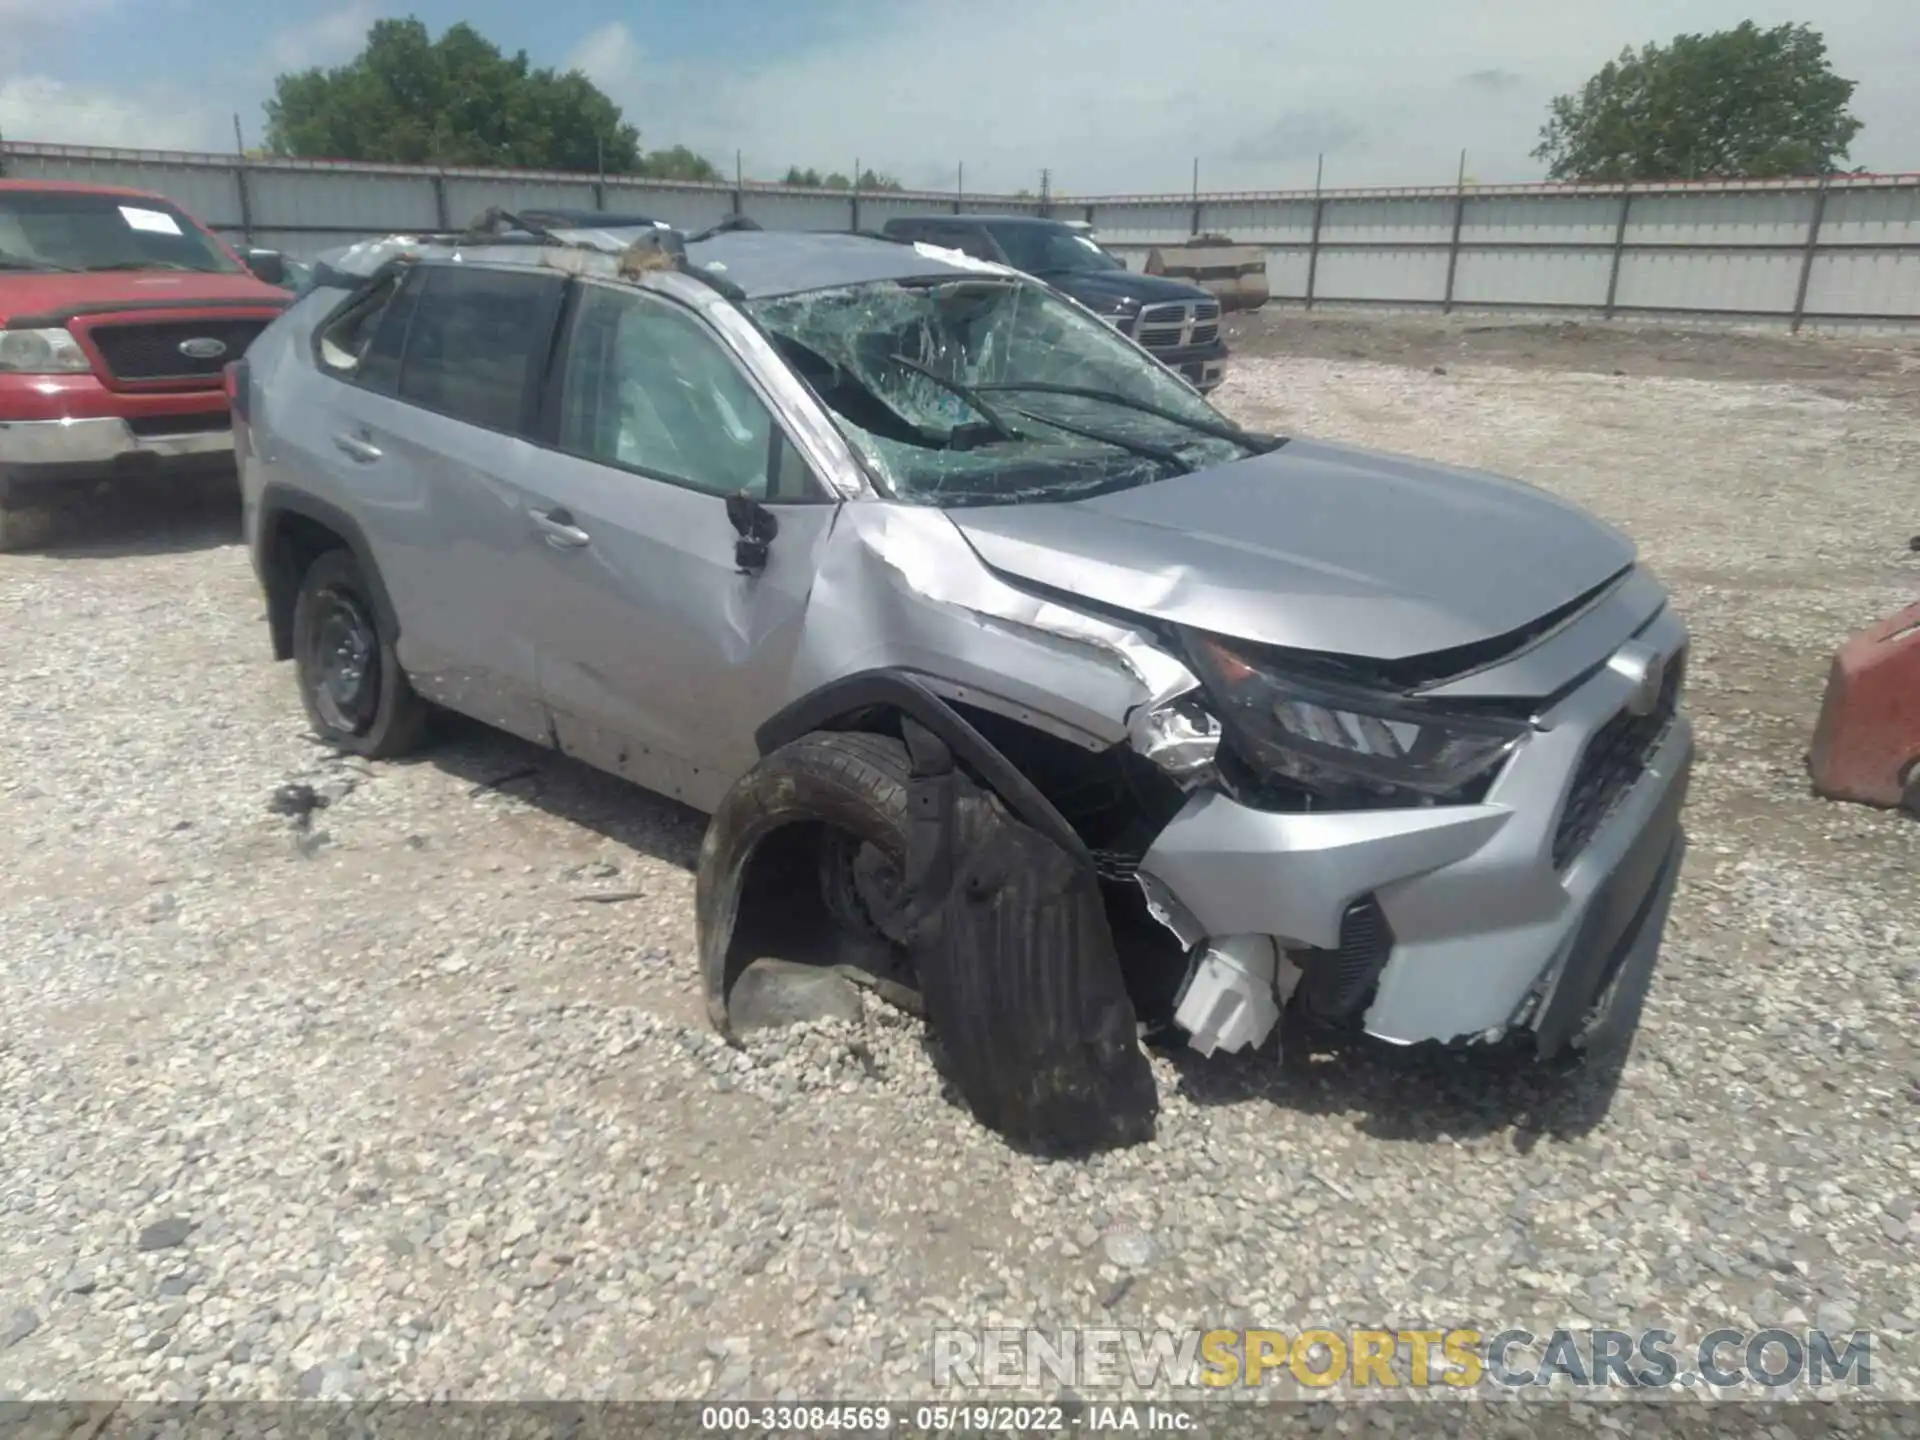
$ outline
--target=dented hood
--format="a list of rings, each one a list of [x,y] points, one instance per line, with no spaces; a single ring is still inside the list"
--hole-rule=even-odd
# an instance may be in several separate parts
[[[1591,515],[1530,486],[1477,472],[1325,443],[1296,440],[1271,453],[1076,502],[957,509],[947,512],[985,562],[996,571],[1119,609],[1258,643],[1384,660],[1400,659],[1508,635],[1591,590],[1634,562],[1632,542]]]

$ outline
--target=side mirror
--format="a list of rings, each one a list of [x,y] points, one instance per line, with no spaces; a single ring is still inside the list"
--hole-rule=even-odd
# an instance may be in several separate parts
[[[743,490],[726,496],[727,515],[738,536],[735,552],[736,566],[741,574],[758,574],[767,565],[770,543],[778,534],[778,523],[774,514]]]
[[[268,249],[249,249],[243,257],[248,270],[264,282],[276,286],[287,286],[288,280],[285,259],[281,252]]]

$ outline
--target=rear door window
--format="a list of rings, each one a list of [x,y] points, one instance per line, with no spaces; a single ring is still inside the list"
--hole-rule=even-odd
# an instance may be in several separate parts
[[[529,429],[537,383],[544,371],[565,282],[560,276],[530,272],[436,265],[423,268],[424,283],[408,326],[398,388],[400,399],[483,428],[519,434]]]

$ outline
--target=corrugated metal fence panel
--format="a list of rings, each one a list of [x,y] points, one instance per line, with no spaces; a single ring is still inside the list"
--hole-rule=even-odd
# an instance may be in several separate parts
[[[464,227],[489,208],[498,207],[512,211],[547,207],[591,209],[596,205],[591,182],[574,183],[503,178],[499,180],[453,176],[444,181],[449,223],[456,228]]]
[[[433,182],[427,177],[370,173],[249,169],[246,175],[251,212],[257,230],[266,226],[308,229],[324,227],[379,233],[413,229],[432,230],[439,226]],[[454,209],[447,223],[458,226],[473,217]],[[224,218],[237,218],[237,211]]]
[[[1621,200],[1617,197],[1593,196],[1478,196],[1468,193],[1463,211],[1460,237],[1463,245],[1488,244],[1509,245],[1586,243],[1611,246],[1617,230]]]
[[[1316,300],[1349,300],[1369,302],[1438,303],[1444,298],[1448,261],[1446,252],[1426,249],[1369,248],[1323,248],[1319,256],[1315,288]]]
[[[1115,246],[1138,245],[1146,246],[1183,240],[1191,235],[1192,208],[1190,203],[1162,202],[1120,202],[1104,204],[1094,202],[1091,222],[1103,241]],[[1062,215],[1074,212],[1062,210]]]
[[[1791,191],[1718,192],[1641,195],[1634,199],[1625,238],[1629,244],[1725,245],[1731,247],[1774,244],[1789,245],[1803,242],[1812,218],[1816,192],[1809,188]]]
[[[1275,199],[1271,200],[1228,202],[1208,201],[1202,207],[1201,227],[1204,232],[1228,234],[1236,243],[1277,245],[1309,243],[1312,235],[1314,203],[1309,199]]]
[[[1805,305],[1810,318],[1825,314],[1857,316],[1895,316],[1920,318],[1920,257],[1911,252],[1857,251],[1816,255],[1809,274]]]
[[[1457,304],[1603,307],[1611,268],[1611,249],[1571,250],[1541,248],[1537,244],[1462,251],[1458,259],[1453,298]]]
[[[765,228],[817,231],[845,231],[852,225],[852,203],[850,195],[801,192],[756,192],[743,196],[743,212]],[[860,201],[860,225],[866,229],[877,229],[895,213],[923,213],[925,206],[899,211],[889,208],[889,203],[863,196]]]
[[[608,207],[631,208],[684,231],[697,232],[717,223],[733,212],[733,197],[731,190],[702,188],[653,188],[624,185],[617,187],[607,186]]]
[[[1898,190],[1835,189],[1829,193],[1822,220],[1820,240],[1832,243],[1873,243],[1882,244],[1920,241],[1920,186]],[[1920,260],[1920,256],[1907,257],[1910,262]]]
[[[1268,249],[1266,271],[1270,295],[1277,299],[1305,299],[1309,269],[1309,253],[1303,248]]]
[[[1461,223],[1452,297],[1459,306],[1601,307],[1605,302],[1622,195],[1606,189],[1483,187],[1459,196],[1449,190],[1293,192],[1199,197],[1199,228],[1269,248],[1268,285],[1280,299],[1304,295],[1316,204],[1321,214],[1315,300],[1424,305],[1443,301],[1456,213]],[[1639,187],[1633,191],[1615,298],[1620,309],[1787,319],[1793,309],[1819,189],[1799,181]],[[446,223],[461,226],[489,206],[593,205],[595,177],[535,172],[437,171],[431,168],[269,160],[244,163],[253,242],[304,256],[365,236],[441,224],[436,188],[445,193]],[[1920,318],[1920,178],[1838,176],[1827,191],[1820,243],[1897,249],[1816,251],[1807,275],[1806,314],[1810,317]],[[234,156],[13,144],[3,147],[13,176],[123,186],[163,194],[236,239],[243,213]],[[1050,213],[1089,220],[1136,270],[1154,245],[1182,242],[1195,230],[1196,201],[1180,195],[1058,196]],[[604,181],[606,207],[640,211],[692,231],[711,225],[735,208],[732,187]],[[767,228],[844,229],[852,222],[851,195],[752,187],[743,195],[743,210]],[[955,197],[925,193],[860,197],[860,224],[874,229],[896,216],[951,213]],[[1038,201],[1013,196],[962,196],[967,210],[1035,214]]]
[[[165,196],[206,224],[237,223],[240,216],[239,195],[232,170],[159,161],[142,161],[114,158],[68,160],[64,158],[8,155],[7,168],[10,178],[61,180],[95,185],[127,187]]]
[[[1653,251],[1628,252],[1622,258],[1616,303],[1621,307],[1683,311],[1790,314],[1792,308],[1802,261],[1800,254],[1789,252],[1733,253],[1667,252]]]
[[[1371,244],[1447,243],[1452,235],[1454,198],[1421,196],[1416,198],[1340,199],[1327,204],[1320,233],[1323,245],[1356,242]]]

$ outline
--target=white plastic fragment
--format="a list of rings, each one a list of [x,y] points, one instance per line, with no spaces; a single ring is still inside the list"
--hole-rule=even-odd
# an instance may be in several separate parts
[[[1244,935],[1212,939],[1198,960],[1177,1006],[1175,1020],[1188,1033],[1191,1046],[1209,1057],[1218,1049],[1232,1053],[1263,1044],[1279,1020],[1282,986],[1290,993],[1300,974],[1291,961],[1283,962],[1272,936]]]

